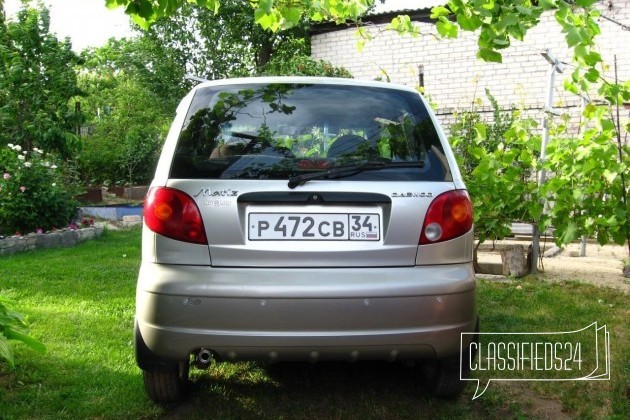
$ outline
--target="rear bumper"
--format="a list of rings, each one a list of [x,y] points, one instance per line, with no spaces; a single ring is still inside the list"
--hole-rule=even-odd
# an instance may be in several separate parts
[[[287,268],[283,269],[222,268],[142,263],[138,281],[136,318],[141,336],[148,349],[158,357],[167,360],[180,361],[199,348],[210,348],[218,359],[279,361],[286,360],[381,360],[442,358],[458,354],[460,347],[460,333],[474,331],[476,317],[474,273],[471,264],[396,268],[336,269],[332,268],[312,269]]]

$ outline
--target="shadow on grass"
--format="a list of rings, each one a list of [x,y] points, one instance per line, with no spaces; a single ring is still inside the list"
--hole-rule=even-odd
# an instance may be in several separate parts
[[[434,417],[476,417],[489,414],[483,406],[471,400],[473,388],[468,388],[459,398],[452,400],[437,399],[431,396],[420,366],[406,367],[399,363],[363,362],[354,364],[325,362],[316,364],[302,363],[283,363],[268,365],[245,363],[214,365],[206,372],[193,374],[188,398],[180,404],[165,407],[164,419],[196,418],[202,416],[217,418],[417,418],[429,416]]]

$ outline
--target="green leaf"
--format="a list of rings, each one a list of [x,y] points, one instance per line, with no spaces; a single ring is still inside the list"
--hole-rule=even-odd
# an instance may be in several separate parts
[[[478,123],[474,125],[474,130],[476,134],[477,139],[481,140],[485,140],[487,137],[487,128],[485,124],[483,123]]]
[[[498,52],[489,48],[487,48],[483,47],[479,49],[477,53],[477,57],[485,61],[490,62],[494,62],[501,63],[502,61],[502,55]]]
[[[481,20],[475,16],[467,16],[460,13],[457,17],[457,21],[461,28],[467,31],[474,31],[483,25]]]
[[[109,9],[114,9],[120,6],[121,4],[116,0],[106,0],[106,7]]]
[[[564,89],[576,95],[579,93],[579,89],[578,85],[572,82],[571,79],[567,78],[565,78],[564,83]]]
[[[497,48],[506,48],[510,46],[510,42],[509,38],[506,37],[502,38],[496,37],[498,38],[494,38],[492,42]]]
[[[587,8],[589,8],[599,0],[576,0],[576,3],[580,6]]]
[[[544,10],[551,10],[556,8],[558,6],[556,5],[557,1],[555,0],[539,0],[539,4],[543,9]]]
[[[431,10],[430,18],[433,19],[439,19],[442,17],[447,17],[451,14],[450,10],[443,6],[436,6],[438,7],[433,7]]]
[[[133,15],[137,15],[142,18],[146,20],[150,20],[155,17],[155,13],[153,5],[150,1],[146,0],[137,0],[129,3],[125,11],[128,14]]]
[[[571,47],[581,44],[582,40],[581,34],[580,33],[577,28],[573,27],[567,27],[566,29],[565,27],[566,36],[565,36],[567,43],[568,46]],[[578,55],[578,54],[577,50],[574,50],[576,55]]]
[[[449,38],[457,38],[458,34],[458,27],[454,24],[444,17],[440,17],[440,20],[436,23],[436,28],[438,32],[442,37]]]
[[[503,32],[508,27],[513,26],[518,24],[518,16],[511,14],[504,14],[500,19],[500,20],[493,25],[497,30],[497,32]]]
[[[597,82],[599,79],[600,74],[598,70],[594,68],[590,68],[584,75],[585,78],[589,81],[593,83]]]
[[[4,335],[0,334],[0,360],[6,360],[8,364],[12,367],[14,366],[14,359],[13,354],[9,346],[8,340]]]
[[[565,230],[562,234],[560,239],[562,244],[568,244],[572,242],[578,238],[578,230],[577,226],[575,222],[569,222]]]
[[[618,175],[618,173],[612,172],[608,169],[605,169],[602,174],[603,177],[611,184],[614,182]]]
[[[289,8],[285,9],[282,14],[285,19],[293,26],[297,25],[299,23],[302,13],[300,8],[292,7],[293,8]]]
[[[270,14],[271,13],[273,8],[274,2],[273,0],[259,0],[257,10],[261,10],[268,14]]]
[[[273,28],[279,25],[278,21],[276,16],[268,13],[262,9],[256,9],[254,13],[255,21],[264,29],[269,30],[273,30]]]
[[[41,353],[45,353],[46,349],[42,343],[26,334],[13,330],[9,330],[4,332],[8,339],[20,341],[30,347],[34,350]]]

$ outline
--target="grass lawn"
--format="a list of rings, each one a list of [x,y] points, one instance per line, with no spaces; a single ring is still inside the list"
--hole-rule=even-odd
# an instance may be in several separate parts
[[[536,278],[519,281],[501,282],[479,281],[478,296],[482,331],[503,332],[567,331],[582,328],[596,321],[610,331],[611,381],[539,382],[492,382],[484,395],[473,401],[474,386],[470,385],[456,401],[442,401],[428,396],[417,369],[387,363],[329,364],[281,364],[268,366],[254,363],[225,364],[211,367],[208,371],[191,370],[193,383],[190,398],[181,404],[163,407],[151,403],[145,394],[139,369],[135,366],[132,341],[135,283],[140,260],[140,229],[121,232],[106,232],[101,238],[83,243],[74,248],[46,250],[0,258],[0,291],[14,300],[12,309],[28,315],[32,325],[32,334],[47,345],[47,354],[38,354],[20,343],[14,343],[16,366],[13,370],[0,362],[0,418],[233,418],[452,418],[556,416],[565,413],[572,417],[607,417],[630,418],[630,313],[629,296],[616,291],[576,283],[552,284]]]

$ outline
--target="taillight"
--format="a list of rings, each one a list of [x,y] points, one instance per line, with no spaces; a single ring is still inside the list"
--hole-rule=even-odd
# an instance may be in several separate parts
[[[428,244],[440,242],[452,239],[467,233],[472,228],[473,220],[473,211],[471,202],[467,193],[465,190],[457,190],[444,193],[436,197],[430,205],[425,218],[419,243],[421,244]]]
[[[150,189],[146,198],[144,209],[144,216],[145,222],[149,229],[158,234],[177,240],[191,243],[207,245],[207,240],[201,214],[195,202],[190,196],[183,192],[175,189],[164,187],[155,187]]]

